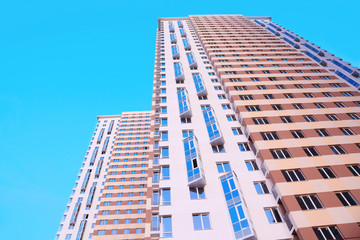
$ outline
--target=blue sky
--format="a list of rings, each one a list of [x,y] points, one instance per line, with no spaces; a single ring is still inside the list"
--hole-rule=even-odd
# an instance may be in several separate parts
[[[296,1],[210,1],[149,1],[109,0],[103,1],[83,0],[0,0],[0,184],[0,231],[3,239],[27,239],[46,240],[53,239],[95,126],[97,115],[119,114],[124,111],[150,110],[152,89],[155,37],[158,17],[186,16],[192,14],[242,14],[246,16],[272,16],[273,20],[358,67],[360,66],[359,2],[347,0],[339,1],[313,1],[308,0]]]

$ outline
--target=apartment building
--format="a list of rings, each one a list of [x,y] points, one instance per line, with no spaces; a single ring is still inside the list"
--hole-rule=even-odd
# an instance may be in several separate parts
[[[88,185],[97,187],[90,210],[81,204],[82,189],[76,185],[62,222],[57,239],[267,239],[360,239],[360,179],[360,123],[360,70],[272,21],[271,17],[247,17],[240,15],[193,15],[188,17],[159,18],[156,40],[152,111],[99,117],[99,122],[77,181],[83,185],[86,174],[90,175]],[[114,132],[108,133],[110,151],[95,157],[94,167],[103,156],[104,166],[98,180],[92,178],[91,159],[96,148],[103,148],[103,142],[95,141],[113,120],[116,125]],[[70,228],[74,213],[79,220]],[[133,134],[139,134],[140,139],[133,139]],[[83,221],[87,227],[80,227]]]

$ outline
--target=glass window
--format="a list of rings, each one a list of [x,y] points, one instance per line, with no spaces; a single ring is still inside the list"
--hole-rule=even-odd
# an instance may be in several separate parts
[[[205,199],[205,195],[204,188],[202,187],[195,187],[193,188],[189,188],[190,192],[190,198],[193,199]]]
[[[194,228],[195,230],[210,229],[211,227],[210,225],[209,214],[205,213],[207,214],[194,214],[193,216],[193,220]]]
[[[225,163],[227,162],[223,163],[217,163],[217,168],[219,173],[230,172],[231,170],[229,163]]]
[[[162,237],[172,237],[172,221],[171,216],[163,216],[161,219],[161,227]]]

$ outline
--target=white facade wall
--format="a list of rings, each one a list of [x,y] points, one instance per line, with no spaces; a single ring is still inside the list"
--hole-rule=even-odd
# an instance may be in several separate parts
[[[255,239],[291,239],[291,235],[285,223],[269,224],[263,208],[278,206],[272,194],[257,194],[254,185],[254,181],[266,181],[271,192],[271,186],[261,171],[248,171],[244,161],[256,159],[252,151],[240,152],[237,143],[242,142],[247,142],[245,135],[235,135],[231,132],[233,127],[242,128],[238,121],[228,122],[226,115],[235,114],[232,109],[224,110],[221,104],[231,104],[227,99],[219,100],[216,94],[225,94],[224,90],[215,90],[213,86],[221,86],[221,82],[212,82],[211,79],[217,79],[217,76],[209,76],[209,72],[214,72],[211,65],[195,32],[191,33],[191,25],[189,21],[182,20],[187,36],[191,45],[191,50],[195,56],[198,66],[197,70],[190,70],[177,23],[178,18],[171,20],[167,19],[163,21],[164,48],[165,60],[165,68],[166,80],[166,86],[160,86],[166,89],[166,94],[160,94],[159,97],[166,96],[168,102],[158,104],[167,107],[167,114],[160,114],[160,118],[168,118],[168,126],[160,127],[160,131],[169,131],[169,141],[160,141],[160,147],[169,145],[170,159],[160,159],[160,165],[170,165],[170,180],[160,180],[160,188],[171,188],[171,206],[160,205],[159,213],[163,216],[172,215],[173,239],[235,239],[225,199],[219,178],[225,173],[218,174],[216,162],[229,162],[232,169],[237,175],[241,192],[256,235]],[[206,180],[205,191],[206,199],[191,200],[187,178],[184,149],[182,141],[182,130],[192,130],[197,138]],[[201,105],[211,105],[215,112],[224,140],[225,153],[213,153],[201,108]],[[184,84],[176,84],[174,70],[170,39],[169,22],[173,23],[180,53],[180,60],[175,60],[181,62],[185,76]],[[180,123],[177,88],[187,88],[192,112],[191,123],[186,124]],[[209,213],[211,229],[205,230],[194,230],[192,215],[197,213]],[[191,73],[200,73],[206,86],[208,100],[199,100]]]

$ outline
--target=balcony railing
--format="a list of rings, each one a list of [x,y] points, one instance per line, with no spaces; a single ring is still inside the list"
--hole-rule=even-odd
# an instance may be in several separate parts
[[[103,127],[100,132],[98,137],[97,142],[99,145],[101,142],[101,140],[105,130]]]
[[[174,63],[175,79],[177,81],[185,80],[184,79],[184,75],[181,63],[177,62],[179,63]]]
[[[359,76],[359,73],[356,71],[348,67],[335,59],[334,60],[333,58],[332,63],[341,68],[345,71],[352,75],[352,76],[357,77]]]
[[[303,52],[308,56],[310,57],[317,62],[323,66],[326,66],[327,64],[327,62],[321,59],[308,51]]]
[[[202,163],[196,137],[194,135],[184,139],[183,142],[184,147],[186,164],[188,181],[188,185],[191,187],[195,187],[204,186],[206,182],[203,170]]]
[[[170,48],[172,48],[172,55],[174,59],[177,58],[181,57],[180,56],[179,52],[178,47],[177,45],[174,45]]]
[[[87,199],[86,206],[91,206],[94,196],[96,190],[96,186],[92,186],[90,189],[90,191]]]
[[[176,43],[177,41],[175,33],[171,34],[170,33],[170,37],[171,43]]]
[[[182,28],[180,28],[180,31],[181,37],[186,37],[186,33],[184,29]]]
[[[255,235],[253,230],[251,221],[247,211],[247,208],[243,201],[237,178],[236,177],[235,173],[231,172],[220,177],[221,184],[225,198],[230,220],[232,224],[235,237],[235,239],[247,239]]]
[[[195,68],[197,67],[197,63],[193,54],[194,53],[188,53],[187,56],[188,61],[190,68]]]
[[[81,190],[84,191],[86,190],[87,184],[88,184],[91,172],[91,170],[88,170],[88,171],[85,175],[83,183],[81,187]]]
[[[224,142],[224,140],[221,132],[219,127],[217,119],[216,119],[214,110],[210,107],[203,110],[203,115],[210,140],[210,144],[215,145],[223,144]]]
[[[80,211],[81,203],[82,202],[77,202],[74,207],[73,213],[72,213],[70,221],[70,225],[75,225],[78,215],[79,211]]]
[[[83,238],[84,233],[87,221],[88,220],[83,219],[85,220],[82,220],[79,227],[78,232],[76,236],[76,239],[74,240],[82,240]]]
[[[193,78],[197,93],[199,96],[203,96],[207,95],[207,91],[205,87],[204,83],[200,74],[201,73],[196,73],[192,74]]]
[[[183,24],[181,20],[177,21],[177,23],[179,28],[183,28]]]
[[[177,92],[179,105],[180,117],[191,117],[192,114],[188,97],[188,93],[187,93],[186,89],[182,89]]]
[[[185,50],[191,50],[191,44],[190,46],[189,42],[187,38],[185,38],[181,41],[183,41],[183,43]]]
[[[308,43],[305,43],[304,46],[312,51],[316,53],[320,56],[324,56],[324,53],[320,50],[312,46]]]
[[[175,30],[173,24],[169,24],[169,30],[170,32],[174,32]]]
[[[93,164],[95,161],[98,151],[99,147],[95,147],[95,148],[90,159],[90,164]]]

